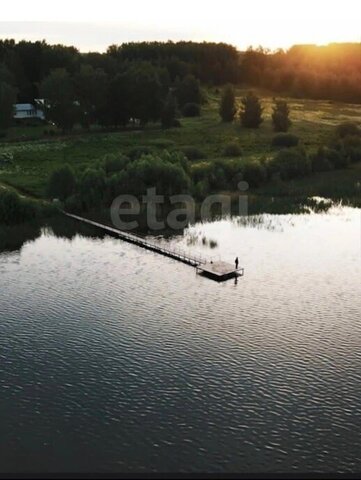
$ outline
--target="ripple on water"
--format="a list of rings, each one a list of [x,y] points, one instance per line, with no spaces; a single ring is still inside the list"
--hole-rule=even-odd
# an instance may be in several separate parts
[[[230,261],[239,254],[247,274],[236,283],[217,284],[196,275],[190,267],[111,239],[93,240],[77,237],[70,242],[47,235],[25,246],[19,254],[0,254],[1,304],[0,341],[1,443],[0,470],[115,471],[203,471],[356,472],[361,470],[361,390],[360,261],[359,243],[360,213],[345,208],[344,213],[304,217],[273,217],[269,230],[223,222],[193,227],[217,240],[221,250]],[[183,246],[183,238],[172,241]]]

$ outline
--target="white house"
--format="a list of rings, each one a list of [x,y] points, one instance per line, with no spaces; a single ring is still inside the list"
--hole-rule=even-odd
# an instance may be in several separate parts
[[[25,104],[15,104],[14,107],[15,112],[14,113],[14,119],[17,120],[34,119],[45,120],[44,110],[38,108],[32,104],[28,103],[23,103]]]

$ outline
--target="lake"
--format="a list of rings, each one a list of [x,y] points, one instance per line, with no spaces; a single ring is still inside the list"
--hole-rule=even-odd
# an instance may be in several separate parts
[[[80,233],[67,236],[48,228],[17,250],[0,253],[0,472],[8,472],[303,472],[361,472],[361,209],[336,206],[325,213],[233,217],[189,227],[183,234],[163,241],[231,261],[238,255],[246,276],[220,284],[201,276],[191,267],[104,235],[99,238]]]

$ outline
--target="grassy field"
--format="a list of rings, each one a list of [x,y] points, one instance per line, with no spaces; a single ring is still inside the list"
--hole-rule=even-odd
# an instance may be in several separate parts
[[[156,152],[164,149],[175,150],[192,145],[205,153],[207,163],[221,157],[225,144],[233,142],[239,144],[244,161],[271,155],[274,150],[271,146],[271,141],[274,135],[271,122],[272,94],[265,92],[257,92],[261,97],[265,109],[264,114],[265,120],[258,130],[248,130],[241,127],[238,119],[232,124],[221,124],[218,112],[220,93],[213,89],[208,92],[208,102],[203,108],[201,118],[181,119],[182,127],[163,131],[158,125],[149,125],[143,130],[131,130],[108,133],[99,131],[88,133],[76,131],[70,136],[43,136],[44,127],[14,127],[0,143],[0,181],[2,185],[12,186],[22,193],[37,197],[44,197],[45,187],[50,172],[64,163],[72,165],[77,172],[93,164],[109,153],[122,152],[126,154],[130,149],[140,146],[150,147]],[[322,144],[327,143],[336,125],[346,120],[361,124],[361,106],[325,101],[317,101],[294,99],[288,98],[293,124],[290,131],[300,137],[308,152],[313,152]],[[259,193],[267,195],[322,194],[342,193],[349,190],[354,197],[356,183],[361,181],[361,166],[354,165],[347,170],[335,171],[314,175],[282,185],[270,184],[260,189]],[[239,89],[236,96],[241,97],[246,91]],[[4,156],[11,159],[6,163],[1,161]],[[25,142],[22,138],[33,139]]]

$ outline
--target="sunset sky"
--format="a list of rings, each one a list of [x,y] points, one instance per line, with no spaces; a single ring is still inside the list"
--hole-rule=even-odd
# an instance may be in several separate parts
[[[285,48],[298,43],[308,43],[325,44],[332,42],[361,41],[360,12],[360,0],[331,1],[327,0],[254,0],[250,1],[238,0],[224,0],[220,2],[214,2],[202,0],[183,0],[178,2],[167,0],[140,0],[131,2],[118,0],[103,0],[99,2],[87,2],[76,0],[65,0],[55,3],[48,0],[17,0],[2,6],[0,26],[0,38],[9,38],[33,40],[45,39],[50,43],[60,43],[77,46],[81,51],[97,50],[104,51],[110,44],[130,41],[153,40],[168,40],[223,41],[234,45],[242,49],[251,45],[256,46],[261,45],[273,49],[280,47]]]

